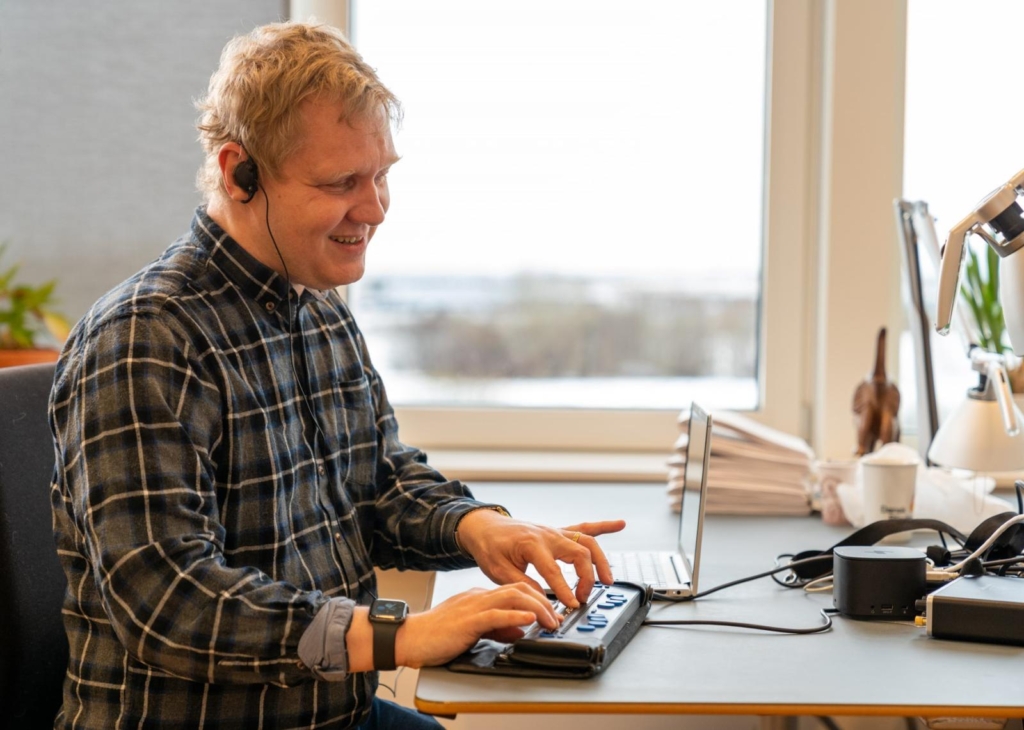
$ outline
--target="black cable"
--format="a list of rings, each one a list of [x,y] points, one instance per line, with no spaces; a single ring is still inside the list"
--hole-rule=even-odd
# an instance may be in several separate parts
[[[828,552],[824,552],[817,555],[789,563],[778,570],[772,571],[739,581],[751,580],[759,577],[770,576],[776,584],[789,589],[800,589],[813,581],[831,574],[831,569],[824,570],[818,575],[806,579],[794,573],[781,580],[776,577],[776,573],[783,572],[789,565],[796,566],[815,561],[831,561],[832,555]],[[950,551],[951,562],[957,562],[970,553],[965,548],[965,544],[956,535],[947,533],[941,530],[935,530],[945,550],[949,550],[946,538],[950,537],[960,547],[960,551]],[[784,553],[776,556],[776,561],[793,557],[793,553]],[[1018,499],[1024,499],[1020,494],[1024,488],[1024,479],[1018,485]],[[732,583],[720,587],[728,587]],[[660,596],[664,600],[671,600]],[[683,600],[692,600],[685,597]]]
[[[840,727],[832,718],[824,716],[816,716],[816,718],[823,726],[829,730],[841,730]]]
[[[993,560],[983,561],[982,565],[987,568],[991,567],[1008,566],[1018,563],[1024,563],[1024,556],[1019,555],[1008,558]]]
[[[266,201],[265,210],[265,221],[268,233],[281,262],[284,270],[287,292],[286,301],[288,324],[289,357],[292,371],[304,405],[309,413],[316,430],[316,435],[326,446],[326,438],[319,426],[318,421],[303,387],[295,366],[293,341],[294,337],[294,323],[291,303],[293,291],[288,268],[271,228],[269,218],[269,198],[264,189],[264,196]],[[319,451],[318,442],[315,436],[313,448],[306,442],[307,447],[312,453],[315,463],[319,463]]]
[[[787,634],[796,634],[800,635],[821,633],[830,630],[832,626],[831,614],[835,613],[835,609],[821,609],[820,614],[826,623],[816,627],[804,628],[790,628],[731,621],[688,619],[681,620],[669,619],[646,619],[641,624],[645,626],[706,625],[713,626],[722,626],[736,628],[741,628]]]
[[[981,563],[983,568],[987,570],[995,569],[994,574],[1000,576],[1015,575],[1019,577],[1022,570],[1024,570],[1024,556],[1018,555],[1008,558],[984,561]]]
[[[830,552],[790,562],[779,566],[779,561],[784,558],[792,558],[792,555],[786,554],[776,556],[777,569],[770,572],[769,576],[777,585],[789,589],[802,589],[807,585],[817,580],[832,575],[833,556]],[[816,563],[826,566],[818,574],[808,577],[804,577],[793,571],[788,575],[780,579],[777,574],[792,566],[797,566]]]
[[[794,567],[822,560],[824,556],[816,556],[790,562],[774,569],[725,583],[689,596],[676,597],[663,594],[655,593],[655,599],[670,602],[689,602],[733,586],[770,576],[774,577],[778,573],[790,570]],[[788,584],[775,581],[787,588],[800,588],[804,584]],[[832,571],[826,571],[818,578]]]
[[[318,420],[304,389],[295,365],[294,348],[294,321],[291,303],[293,290],[287,265],[273,233],[269,218],[269,196],[260,184],[265,200],[265,224],[273,245],[284,270],[287,293],[286,300],[288,331],[289,361],[296,385],[300,393],[301,399],[313,422],[316,432],[314,436],[314,444],[311,448],[303,433],[303,440],[312,454],[315,464],[319,466],[319,450],[317,438],[326,446],[327,442],[326,437],[320,428]],[[366,590],[376,601],[378,597],[375,591],[364,585],[357,575],[354,585],[360,590]],[[353,584],[347,575],[343,559],[339,563],[346,586]],[[340,534],[348,547],[348,542],[343,533]],[[355,553],[349,548],[349,553],[354,557]]]

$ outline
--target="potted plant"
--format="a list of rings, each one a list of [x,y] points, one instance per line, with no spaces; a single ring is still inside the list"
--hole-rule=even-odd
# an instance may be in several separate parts
[[[58,348],[68,336],[70,325],[65,317],[51,308],[55,300],[53,294],[57,281],[52,280],[38,286],[32,286],[14,281],[20,266],[16,264],[0,274],[0,367],[55,361],[59,354]],[[7,251],[7,242],[0,245],[0,258]]]
[[[990,352],[1001,353],[1010,351],[1006,336],[1005,322],[999,296],[999,280],[998,255],[987,243],[984,247],[984,261],[974,246],[967,246],[967,258],[965,275],[961,283],[960,292],[978,326],[979,346]]]
[[[966,266],[960,290],[962,298],[966,302],[977,325],[978,345],[988,352],[1008,354],[1013,352],[1008,339],[999,293],[999,256],[989,245],[984,244],[984,255],[980,254],[975,247],[968,245]],[[1010,355],[1006,363],[1011,389],[1019,405],[1024,405],[1024,360],[1018,360]]]

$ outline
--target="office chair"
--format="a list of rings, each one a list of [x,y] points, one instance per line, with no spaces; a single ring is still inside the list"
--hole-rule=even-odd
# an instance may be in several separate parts
[[[50,488],[55,463],[53,442],[47,419],[47,403],[54,375],[54,363],[0,369],[0,624],[3,628],[0,649],[0,725],[14,729],[51,727],[62,702],[62,687],[68,660],[68,647],[61,611],[67,581],[58,561],[52,532]]]

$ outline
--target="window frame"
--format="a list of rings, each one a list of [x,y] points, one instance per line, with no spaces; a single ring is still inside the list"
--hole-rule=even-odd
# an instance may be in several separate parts
[[[762,285],[759,312],[758,384],[761,407],[747,415],[776,428],[807,438],[823,458],[846,456],[854,435],[848,399],[862,375],[874,344],[860,341],[881,323],[896,333],[902,321],[899,300],[899,260],[891,205],[878,210],[878,196],[898,197],[902,186],[903,77],[906,29],[906,0],[768,0]],[[405,441],[430,450],[472,450],[666,453],[678,432],[676,422],[682,403],[660,411],[465,408],[395,407]],[[314,16],[348,30],[350,5],[347,0],[292,0],[292,17]],[[853,295],[852,279],[868,275],[881,280],[884,291],[865,306]],[[858,228],[869,227],[872,239],[858,244],[859,259],[850,259],[849,209],[858,211]],[[865,64],[874,78],[890,80],[882,89],[865,89],[861,76]],[[860,130],[842,121],[856,110],[873,122]],[[898,372],[896,336],[889,339],[890,372]],[[887,46],[882,54],[864,36],[878,36]],[[865,153],[870,169],[858,169]],[[715,226],[712,217],[701,225]]]

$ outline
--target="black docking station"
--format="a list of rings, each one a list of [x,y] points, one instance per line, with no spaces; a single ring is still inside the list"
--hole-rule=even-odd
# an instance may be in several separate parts
[[[926,583],[927,563],[924,553],[912,548],[878,545],[874,546],[843,546],[834,548],[833,565],[833,604],[843,616],[856,619],[879,620],[913,620],[916,614],[915,602],[927,593]]]

